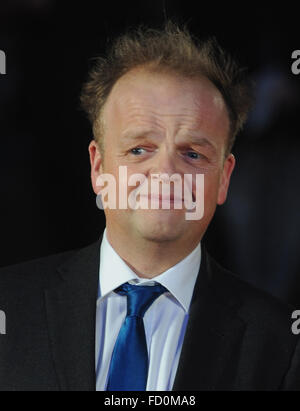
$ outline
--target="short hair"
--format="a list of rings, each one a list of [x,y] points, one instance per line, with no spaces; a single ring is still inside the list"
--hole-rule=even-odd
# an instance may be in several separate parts
[[[131,70],[138,67],[144,67],[153,70],[174,73],[190,79],[196,79],[205,76],[217,87],[224,99],[228,113],[230,125],[230,130],[226,153],[230,153],[236,137],[243,127],[253,102],[253,85],[247,75],[247,70],[239,65],[218,43],[215,37],[209,37],[203,40],[199,40],[193,37],[186,27],[181,28],[175,23],[168,20],[163,29],[155,29],[142,26],[132,29],[115,39],[108,52],[106,57],[97,57],[95,63],[88,76],[87,80],[83,86],[81,96],[81,106],[86,113],[92,125],[95,139],[98,140],[99,130],[103,130],[101,116],[102,110],[111,91],[118,79]],[[98,141],[102,147],[102,141]]]

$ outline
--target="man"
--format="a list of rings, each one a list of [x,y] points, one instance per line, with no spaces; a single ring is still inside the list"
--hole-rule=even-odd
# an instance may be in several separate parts
[[[0,307],[6,313],[7,333],[0,341],[0,387],[4,390],[217,390],[298,389],[300,385],[298,340],[291,332],[291,309],[242,281],[218,265],[207,253],[201,241],[218,205],[225,202],[235,162],[231,149],[236,135],[244,124],[251,101],[249,87],[236,63],[212,39],[196,45],[188,33],[168,23],[163,31],[139,30],[120,37],[115,43],[107,59],[99,59],[83,89],[81,101],[91,120],[95,138],[89,146],[92,182],[95,193],[105,199],[101,178],[110,175],[117,184],[106,193],[108,198],[115,191],[117,201],[105,209],[106,229],[98,242],[78,251],[69,252],[1,270],[0,277]],[[192,176],[191,183],[180,197],[172,188],[169,208],[161,207],[165,197],[161,187],[155,198],[148,184],[155,175],[161,184],[166,177],[175,176],[183,186],[185,175]],[[121,196],[124,175],[119,170],[126,170],[126,177],[145,176],[138,186],[128,184],[128,200],[137,188],[146,187],[148,191],[140,192],[152,207],[129,207]],[[188,206],[183,197],[188,191],[197,204],[197,198],[204,200],[204,209],[200,219],[186,219]],[[198,174],[205,176],[202,191],[196,183]]]

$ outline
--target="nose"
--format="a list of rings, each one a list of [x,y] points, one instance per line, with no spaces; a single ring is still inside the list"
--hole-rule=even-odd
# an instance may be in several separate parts
[[[160,148],[156,155],[157,156],[154,156],[150,171],[151,174],[166,174],[170,177],[171,175],[179,173],[178,168],[178,161],[176,166],[176,155],[175,151],[171,148],[166,146]]]

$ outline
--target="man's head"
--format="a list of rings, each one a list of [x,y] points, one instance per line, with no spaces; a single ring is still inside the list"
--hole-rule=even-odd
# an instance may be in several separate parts
[[[128,176],[138,173],[145,175],[148,180],[152,174],[191,174],[194,182],[196,174],[204,174],[204,217],[199,221],[185,221],[185,210],[106,210],[107,226],[117,230],[124,230],[136,236],[153,241],[194,241],[202,237],[215,211],[216,205],[224,203],[235,162],[231,149],[236,135],[242,127],[246,119],[251,100],[248,86],[242,75],[243,71],[218,45],[213,38],[197,44],[188,33],[169,23],[163,31],[143,29],[121,36],[114,44],[107,59],[99,59],[83,89],[81,101],[92,122],[95,140],[90,145],[93,188],[98,195],[99,189],[96,185],[97,178],[103,173],[111,173],[118,180],[118,166],[127,166]],[[193,184],[193,195],[197,194]]]

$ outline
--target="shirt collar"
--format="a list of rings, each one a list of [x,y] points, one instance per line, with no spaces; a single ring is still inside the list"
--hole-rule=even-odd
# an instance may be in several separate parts
[[[134,284],[152,285],[156,282],[164,286],[182,306],[186,312],[188,312],[191,301],[201,262],[201,249],[200,242],[190,254],[178,263],[166,271],[150,280],[138,277],[136,273],[132,270],[116,252],[108,241],[105,228],[101,244],[100,257],[99,290],[99,299],[104,297],[119,286],[127,282]]]

